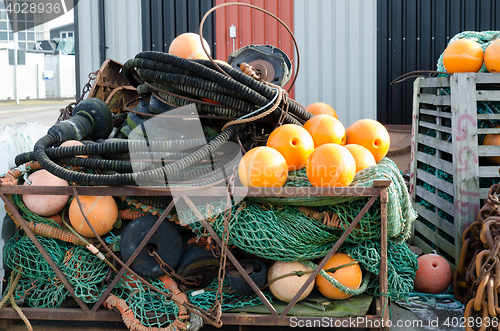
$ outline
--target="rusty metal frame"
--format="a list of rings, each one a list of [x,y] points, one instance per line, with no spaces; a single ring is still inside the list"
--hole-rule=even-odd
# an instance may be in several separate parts
[[[381,297],[375,300],[380,307],[375,315],[367,315],[363,325],[357,323],[357,327],[362,327],[370,321],[380,324],[380,329],[385,329],[383,322],[389,320],[389,309],[387,267],[387,204],[388,200],[387,187],[392,183],[388,180],[374,181],[373,187],[300,188],[247,188],[235,187],[232,191],[233,196],[260,197],[297,197],[330,196],[369,197],[371,198],[328,253],[322,260],[296,295],[280,315],[245,271],[232,254],[228,250],[228,257],[262,301],[272,315],[262,315],[222,314],[222,321],[229,325],[290,325],[290,319],[287,315],[296,303],[301,295],[330,258],[342,244],[377,198],[380,198],[381,212],[381,256],[379,278]],[[22,308],[28,318],[36,319],[98,321],[121,321],[121,317],[117,312],[102,310],[97,310],[102,302],[125,272],[125,268],[121,269],[91,311],[85,303],[75,296],[72,286],[30,229],[6,194],[29,194],[72,195],[73,191],[71,187],[41,187],[17,185],[13,186],[0,186],[0,197],[18,220],[21,226],[50,265],[79,305],[81,309],[62,309]],[[147,196],[172,196],[170,189],[146,188],[142,187],[126,186],[127,187],[78,187],[78,195],[101,195],[126,196],[130,195]],[[206,229],[218,244],[222,246],[222,241],[214,230],[189,198],[196,196],[227,196],[227,187],[213,187],[205,190],[194,190],[188,187],[182,194],[176,187],[176,195],[182,197],[192,210]],[[162,222],[173,207],[177,199],[174,199],[125,265],[129,266],[158,226]],[[11,308],[1,308],[0,313],[0,319],[17,319],[17,313]],[[305,317],[298,317],[302,319],[314,321],[319,318]],[[348,318],[334,318],[341,323]]]

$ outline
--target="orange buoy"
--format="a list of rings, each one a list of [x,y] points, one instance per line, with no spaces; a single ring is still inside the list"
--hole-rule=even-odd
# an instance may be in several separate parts
[[[85,145],[82,142],[75,140],[68,140],[64,142],[59,146],[61,147],[72,146],[76,146]],[[88,158],[88,155],[76,155],[76,157],[87,158]]]
[[[329,143],[321,146],[315,149],[310,155],[306,165],[306,174],[309,181],[314,187],[346,187],[350,185],[356,173],[356,163],[354,158],[350,152],[344,146]]]
[[[239,178],[242,184],[247,187],[282,187],[286,181],[288,174],[288,167],[285,158],[276,150],[270,147],[261,146],[252,149],[246,153],[240,161],[238,170]]]
[[[339,269],[334,272],[329,272],[327,273],[343,285],[353,290],[358,289],[362,281],[362,272],[360,266],[357,264],[353,264]],[[316,278],[316,285],[321,294],[328,298],[336,300],[343,300],[352,296],[340,290],[319,274]],[[323,269],[326,270],[338,267],[344,265],[357,262],[357,261],[351,258],[348,254],[342,253],[335,253],[326,264]]]
[[[489,145],[496,146],[500,145],[500,134],[489,134],[485,135],[483,140],[482,145]],[[500,156],[487,156],[487,158],[492,164],[496,165],[500,165]]]
[[[451,267],[446,259],[436,254],[426,254],[418,257],[418,268],[415,275],[414,284],[415,290],[425,293],[434,294],[441,293],[447,290],[451,283],[453,274]]]
[[[373,156],[369,150],[364,147],[360,145],[354,144],[348,144],[344,146],[346,147],[353,156],[355,160],[356,164],[356,173],[366,168],[377,164]]]
[[[68,195],[33,195],[23,194],[22,199],[27,208],[34,213],[44,217],[54,215],[62,211],[68,201],[69,197]],[[28,176],[28,180],[31,184],[25,181],[24,185],[39,186],[68,186],[67,181],[52,174],[46,170],[42,169],[35,172]]]
[[[86,216],[98,234],[101,236],[109,232],[118,218],[118,207],[112,196],[80,196],[79,198]],[[69,217],[72,227],[79,233],[84,236],[91,237],[95,237],[95,235],[87,224],[82,214],[76,199],[76,197],[71,203],[69,210]]]
[[[357,121],[347,128],[346,133],[346,144],[355,144],[363,146],[371,152],[377,162],[387,155],[390,145],[390,137],[386,128],[378,121],[370,119],[363,119]]]
[[[290,302],[311,274],[305,274],[299,277],[295,275],[282,278],[270,284],[269,288],[272,294],[281,301]],[[311,271],[311,269],[298,262],[282,262],[278,261],[272,265],[268,272],[268,282],[278,277],[297,271]],[[305,299],[310,294],[313,289],[315,284],[315,280],[313,280],[300,297],[298,301]]]
[[[294,171],[299,170],[305,167],[308,158],[314,149],[314,143],[313,139],[307,130],[298,125],[292,124],[285,124],[275,129],[270,135],[267,141],[267,146],[275,149],[283,155],[288,165],[288,171]]]
[[[204,59],[209,60],[203,49],[200,39],[200,35],[195,33],[183,33],[175,38],[170,45],[168,53],[174,55],[187,59]],[[208,43],[204,38],[203,40],[205,47],[210,55],[210,48]]]
[[[478,72],[481,68],[483,64],[483,51],[480,44],[472,40],[463,38],[454,41],[447,46],[443,54],[443,64],[447,72],[451,73],[464,72]]]
[[[496,40],[492,42],[488,45],[488,46],[484,52],[484,64],[487,70],[492,73],[499,72],[500,72],[500,40]]]
[[[337,113],[336,112],[333,107],[325,103],[321,102],[316,102],[307,106],[305,109],[309,112],[314,115],[319,115],[324,114],[332,116],[338,119]]]
[[[304,128],[310,133],[314,141],[315,147],[316,148],[324,144],[333,143],[343,145],[345,144],[344,135],[345,137],[345,128],[339,120],[332,116],[322,114],[324,115],[317,115],[310,119],[304,124]]]

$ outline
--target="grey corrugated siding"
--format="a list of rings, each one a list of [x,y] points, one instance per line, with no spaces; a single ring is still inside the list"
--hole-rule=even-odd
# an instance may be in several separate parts
[[[362,118],[369,118],[376,119],[376,104],[377,100],[376,91],[376,0],[294,0],[294,12],[295,20],[294,33],[299,44],[301,65],[296,85],[295,94],[296,100],[305,106],[313,102],[321,101],[330,104],[336,111],[340,120],[345,127]]]
[[[378,76],[377,74],[378,117],[382,122],[392,124],[411,124],[412,111],[413,79],[390,87],[390,82],[401,75],[416,70],[436,70],[437,60],[451,38],[462,31],[500,30],[500,0],[421,0],[417,1],[399,0],[378,0],[377,5],[378,50],[377,59]]]

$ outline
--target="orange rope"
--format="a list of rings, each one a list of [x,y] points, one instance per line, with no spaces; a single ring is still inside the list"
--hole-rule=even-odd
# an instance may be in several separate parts
[[[88,245],[75,235],[69,231],[63,229],[59,229],[47,224],[41,223],[36,223],[29,221],[31,222],[26,222],[31,231],[36,235],[57,239],[77,245],[86,247]],[[15,223],[17,227],[21,227],[18,221],[8,208],[5,205],[5,209],[7,213]],[[91,239],[88,240],[91,241]]]
[[[26,171],[42,169],[41,165],[36,161],[31,161],[21,166],[8,171],[3,178],[0,178],[0,186],[3,185],[17,185],[18,181],[18,179],[23,173],[22,169],[26,169],[24,171]]]
[[[131,209],[127,209],[125,210],[121,210],[120,213],[120,218],[124,220],[133,220],[139,217],[147,215],[137,210]]]

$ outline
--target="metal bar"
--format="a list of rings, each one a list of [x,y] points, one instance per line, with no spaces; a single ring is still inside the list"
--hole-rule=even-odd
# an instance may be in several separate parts
[[[273,317],[279,317],[279,315],[275,309],[272,305],[264,295],[260,289],[250,277],[246,271],[228,249],[226,254],[249,285],[254,291],[262,301],[265,306],[269,310]],[[221,248],[223,247],[222,242],[215,231],[205,219],[198,209],[191,200],[188,196],[182,196],[188,205],[192,210],[203,225],[205,229],[209,232],[212,237]]]
[[[386,321],[390,319],[389,314],[389,299],[388,295],[387,260],[387,209],[388,195],[387,188],[383,188],[380,193],[381,213],[381,257],[380,261],[379,282],[381,296],[380,297],[381,306],[382,310],[381,315],[382,321]],[[381,330],[386,328],[382,326]]]
[[[322,260],[317,267],[302,286],[293,298],[289,303],[285,309],[280,315],[280,317],[285,317],[293,307],[309,285],[316,277],[320,271],[343,243],[347,237],[349,235],[378,197],[378,193],[377,195],[373,195],[357,216],[355,220],[353,220],[347,229],[343,233],[341,237],[337,240],[335,244],[325,257]]]
[[[341,196],[361,197],[362,196],[371,196],[379,193],[378,189],[373,187],[337,187],[325,188],[303,187],[260,188],[234,187],[232,193],[233,196],[242,197],[280,197]],[[112,195],[129,196],[172,196],[172,192],[169,188],[124,186],[120,187],[102,187],[78,186],[78,192],[83,195],[102,196]],[[0,192],[4,194],[30,194],[53,195],[73,195],[71,187],[8,185],[10,186],[0,186]],[[207,189],[191,188],[181,191],[180,187],[175,189],[175,193],[182,193],[188,196],[227,196],[227,189],[224,187],[212,187]]]
[[[7,207],[13,214],[25,232],[28,236],[33,242],[36,247],[59,278],[83,311],[88,312],[89,310],[88,306],[79,298],[76,296],[73,288],[65,276],[47,252],[43,246],[36,237],[26,223],[12,202],[2,193],[0,193],[0,197],[4,202]]]
[[[27,308],[23,307],[22,310],[28,319],[39,320],[56,320],[79,321],[96,321],[123,322],[121,315],[118,311],[112,310],[102,309],[96,312],[89,311],[85,312],[79,309],[71,308]],[[12,308],[8,307],[0,308],[0,319],[19,319],[18,313]]]
[[[146,244],[150,239],[160,225],[173,208],[175,204],[179,198],[175,196],[171,202],[147,234],[143,239],[137,248],[130,257],[125,264],[128,268],[142,250]],[[122,267],[111,283],[106,289],[97,302],[93,307],[91,311],[96,312],[99,307],[109,294],[125,272],[126,268]]]
[[[360,318],[355,317],[345,318],[322,317],[315,317],[289,316],[277,318],[269,315],[255,314],[222,314],[222,320],[225,325],[242,325],[265,326],[284,326],[291,327],[295,324],[298,328],[299,322],[304,324],[308,321],[317,327],[324,327],[324,322],[328,323],[328,327],[339,327],[343,330],[354,324],[358,328],[370,328],[376,325],[380,325],[380,318],[372,315],[367,315]]]

